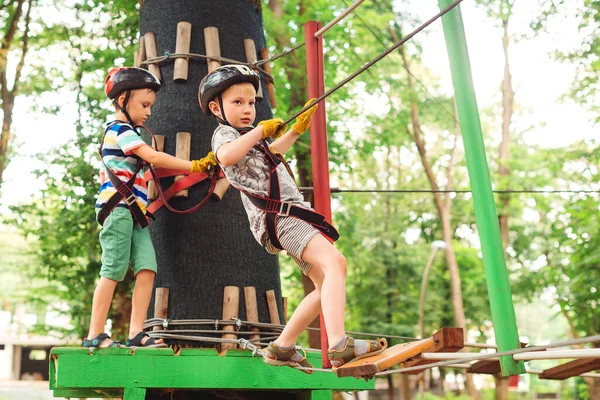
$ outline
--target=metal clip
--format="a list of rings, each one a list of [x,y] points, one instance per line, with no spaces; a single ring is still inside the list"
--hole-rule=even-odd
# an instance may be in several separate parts
[[[290,202],[281,201],[278,213],[278,216],[289,216],[290,211],[291,207],[292,206]],[[285,210],[285,211],[282,210],[286,209]]]
[[[218,330],[219,328],[219,321],[217,318],[215,321],[215,330]]]
[[[168,328],[169,324],[169,320],[167,319],[163,319],[162,324],[163,328],[166,329]]]
[[[136,201],[137,197],[132,193],[131,195],[124,199],[125,203],[129,206],[132,206]]]

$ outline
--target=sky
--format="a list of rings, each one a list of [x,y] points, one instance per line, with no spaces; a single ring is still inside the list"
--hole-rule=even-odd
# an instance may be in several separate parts
[[[509,56],[518,107],[524,110],[525,116],[518,118],[514,124],[516,131],[531,126],[537,127],[526,135],[527,142],[553,147],[567,146],[575,140],[593,137],[599,133],[598,127],[593,125],[594,117],[580,106],[570,101],[561,100],[574,78],[575,66],[553,60],[555,50],[569,50],[581,44],[584,33],[579,31],[576,15],[551,21],[549,32],[530,39],[521,37],[529,30],[528,23],[537,11],[535,1],[517,0],[510,28],[514,38],[520,38],[511,43]],[[33,169],[46,167],[32,158],[36,153],[45,152],[66,142],[75,135],[73,120],[76,116],[73,96],[68,93],[47,93],[35,101],[44,104],[62,103],[59,115],[44,115],[31,112],[31,99],[17,98],[14,115],[14,136],[20,148],[5,172],[0,205],[0,214],[7,212],[8,206],[26,202],[39,191],[42,185],[32,173]],[[500,102],[500,89],[503,73],[503,61],[501,31],[472,0],[464,0],[461,6],[472,67],[475,88],[480,111]],[[449,95],[453,90],[441,22],[438,21],[417,37],[423,48],[423,62],[440,81],[442,89]],[[399,2],[399,8],[409,6],[424,21],[439,11],[436,1],[429,0],[409,3]],[[581,0],[571,1],[574,12]]]

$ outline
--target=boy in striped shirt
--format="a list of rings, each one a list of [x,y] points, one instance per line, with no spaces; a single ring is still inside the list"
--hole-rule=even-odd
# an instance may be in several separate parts
[[[136,347],[166,347],[162,340],[149,337],[142,329],[143,322],[147,314],[157,267],[155,253],[148,230],[143,228],[148,224],[145,214],[147,203],[147,189],[143,171],[141,167],[143,162],[150,163],[158,167],[199,172],[202,164],[200,160],[190,161],[179,159],[166,153],[156,151],[145,143],[133,126],[144,123],[151,114],[151,108],[156,99],[156,94],[160,88],[160,81],[146,70],[138,68],[112,68],[105,81],[105,92],[115,107],[115,120],[107,125],[101,149],[103,166],[100,173],[101,187],[95,207],[99,222],[103,225],[100,235],[102,254],[101,276],[94,293],[91,320],[89,332],[83,343],[83,347],[123,347],[122,343],[111,339],[107,334],[103,333],[109,308],[118,282],[123,280],[131,263],[136,278],[132,301],[132,311],[127,346]]]

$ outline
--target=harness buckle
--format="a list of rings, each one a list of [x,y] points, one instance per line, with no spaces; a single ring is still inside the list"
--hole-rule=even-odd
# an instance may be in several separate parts
[[[124,199],[125,203],[129,206],[131,206],[136,202],[137,198],[135,195],[135,194],[132,193],[131,195]]]
[[[281,203],[280,201],[280,208],[279,206],[278,216],[289,216],[290,211],[292,206],[290,202],[286,202],[282,201]]]

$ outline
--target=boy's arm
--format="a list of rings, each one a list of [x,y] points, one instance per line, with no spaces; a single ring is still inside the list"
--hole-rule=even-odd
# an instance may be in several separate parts
[[[260,125],[234,140],[223,144],[216,149],[216,157],[222,166],[230,166],[235,164],[241,160],[257,142],[263,138],[263,126]]]
[[[192,161],[180,159],[167,153],[157,151],[147,144],[144,144],[130,151],[132,152],[145,161],[152,164],[157,167],[182,170],[192,170]]]
[[[303,133],[299,133],[294,130],[295,129],[291,129],[274,141],[269,147],[282,155],[286,153],[292,146],[301,135]]]

